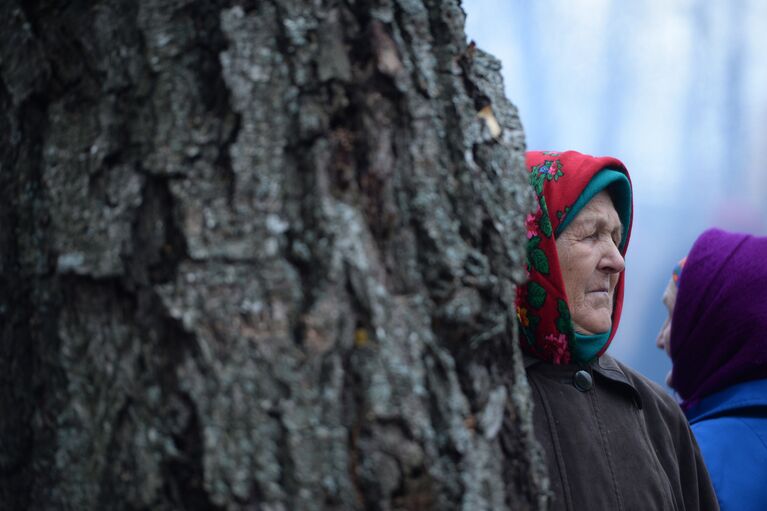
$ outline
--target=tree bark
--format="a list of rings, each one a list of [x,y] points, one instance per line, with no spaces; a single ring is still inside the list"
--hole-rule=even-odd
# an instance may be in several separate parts
[[[533,204],[522,167],[524,139],[516,109],[504,98],[498,61],[465,43],[464,16],[457,0],[241,0],[113,0],[58,2],[7,0],[0,7],[0,443],[0,509],[143,510],[544,509],[547,484],[531,428],[530,399],[514,329],[514,286],[524,278],[524,214]]]

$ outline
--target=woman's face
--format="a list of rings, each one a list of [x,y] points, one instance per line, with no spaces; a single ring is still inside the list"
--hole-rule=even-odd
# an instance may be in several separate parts
[[[671,278],[664,292],[662,300],[667,309],[668,315],[657,337],[656,344],[658,348],[664,350],[670,358],[670,340],[671,324],[677,293],[677,286]],[[670,386],[672,373],[668,372],[666,379],[666,383]]]
[[[670,357],[670,343],[671,321],[673,314],[677,292],[677,288],[672,279],[670,279],[663,295],[662,300],[667,309],[668,315],[658,335],[656,343],[658,348],[664,350]]]
[[[573,324],[576,332],[589,335],[607,332],[611,327],[615,288],[620,274],[625,269],[624,260],[618,249],[622,234],[622,226],[617,212],[608,193],[603,191],[590,200],[556,240],[558,255]]]

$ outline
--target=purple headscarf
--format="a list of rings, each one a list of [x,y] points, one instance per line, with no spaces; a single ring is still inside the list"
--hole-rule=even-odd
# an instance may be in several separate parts
[[[695,404],[702,398],[739,382],[767,378],[767,238],[709,229],[697,239],[688,256],[678,283],[678,292],[673,314],[670,341],[673,370],[671,384],[683,400],[682,406],[686,409]]]

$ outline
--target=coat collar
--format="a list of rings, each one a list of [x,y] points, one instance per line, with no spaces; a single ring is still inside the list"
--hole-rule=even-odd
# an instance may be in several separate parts
[[[536,365],[536,369],[552,375],[567,376],[571,375],[580,370],[589,370],[593,373],[597,374],[609,382],[617,386],[630,395],[638,409],[642,409],[643,405],[641,396],[639,391],[634,384],[614,358],[609,355],[605,354],[598,358],[588,364],[569,364],[559,365],[551,364],[529,355],[523,354],[523,360],[525,371]]]
[[[734,385],[704,398],[698,403],[686,411],[687,419],[692,424],[708,418],[747,408],[767,407],[767,379],[749,381]]]

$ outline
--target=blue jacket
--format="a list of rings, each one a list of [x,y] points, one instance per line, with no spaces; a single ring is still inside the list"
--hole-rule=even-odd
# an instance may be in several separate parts
[[[722,511],[762,511],[767,509],[767,378],[741,383],[705,397],[686,413],[708,469]]]

